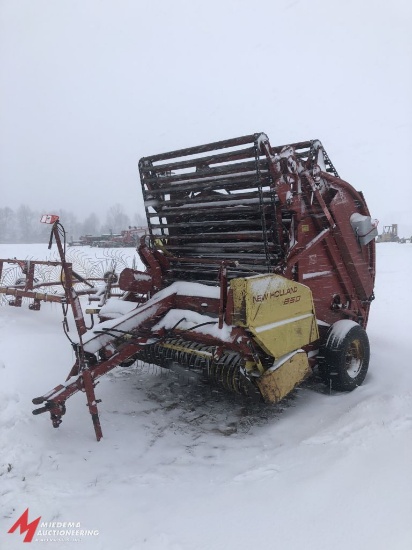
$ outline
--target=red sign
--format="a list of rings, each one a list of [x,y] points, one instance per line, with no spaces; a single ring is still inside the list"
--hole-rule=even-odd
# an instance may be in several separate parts
[[[40,220],[41,223],[53,224],[59,220],[59,216],[57,215],[43,215]]]
[[[29,511],[28,507],[25,511],[10,529],[7,533],[13,533],[19,526],[20,530],[20,534],[26,533],[25,537],[23,542],[31,542],[36,532],[39,523],[41,518],[41,516],[29,523],[28,513],[29,515]]]

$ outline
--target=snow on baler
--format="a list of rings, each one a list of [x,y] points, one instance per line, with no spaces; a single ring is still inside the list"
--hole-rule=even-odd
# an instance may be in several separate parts
[[[319,140],[272,147],[266,134],[259,133],[242,137],[142,158],[139,163],[149,234],[142,238],[137,250],[146,270],[124,269],[118,284],[125,294],[115,304],[111,298],[99,312],[100,323],[87,330],[74,290],[67,285],[67,296],[74,309],[78,336],[74,344],[76,361],[65,382],[32,402],[42,406],[33,413],[49,412],[54,426],[58,427],[66,410],[65,401],[77,391],[85,391],[97,439],[102,437],[94,389],[97,378],[119,365],[128,366],[139,360],[166,368],[176,365],[197,373],[214,385],[252,399],[274,403],[280,401],[313,372],[316,365],[325,383],[335,390],[350,391],[362,383],[368,370],[369,346],[366,329],[371,302],[374,298],[376,222],[371,219],[363,194],[341,179]],[[54,235],[58,241],[58,232],[53,225]]]

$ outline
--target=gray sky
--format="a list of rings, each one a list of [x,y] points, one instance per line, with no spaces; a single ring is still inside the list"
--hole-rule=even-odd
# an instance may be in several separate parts
[[[18,207],[22,202],[34,208],[75,210],[81,218],[93,211],[104,217],[112,203],[121,203],[129,215],[143,210],[137,166],[140,157],[178,148],[262,131],[268,133],[272,146],[319,137],[341,176],[364,193],[373,217],[380,219],[380,226],[399,222],[401,237],[412,233],[412,184],[408,166],[412,148],[412,2],[408,0],[258,0],[204,0],[0,0],[0,176],[3,206]]]

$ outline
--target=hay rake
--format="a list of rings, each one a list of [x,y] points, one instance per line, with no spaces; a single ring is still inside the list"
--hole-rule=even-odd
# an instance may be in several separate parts
[[[65,276],[61,259],[52,258],[47,260],[7,258],[0,258],[0,305],[7,305],[17,307],[21,307],[24,302],[28,302],[28,309],[36,311],[40,310],[41,302],[49,302],[60,303],[65,300],[64,281]],[[79,296],[87,295],[90,301],[98,301],[100,306],[104,304],[109,297],[122,295],[118,285],[118,273],[127,266],[127,257],[118,253],[105,253],[102,257],[91,259],[85,254],[76,250],[70,250],[65,256],[66,269],[70,271],[73,286]]]

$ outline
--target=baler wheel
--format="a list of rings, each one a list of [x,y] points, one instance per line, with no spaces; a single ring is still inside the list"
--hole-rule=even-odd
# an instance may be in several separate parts
[[[334,390],[341,391],[351,391],[362,384],[366,376],[368,370],[370,354],[370,350],[368,337],[364,329],[354,321],[342,320],[333,324],[330,328],[326,337],[325,343],[320,355],[322,358],[319,364],[319,372],[325,383]]]

